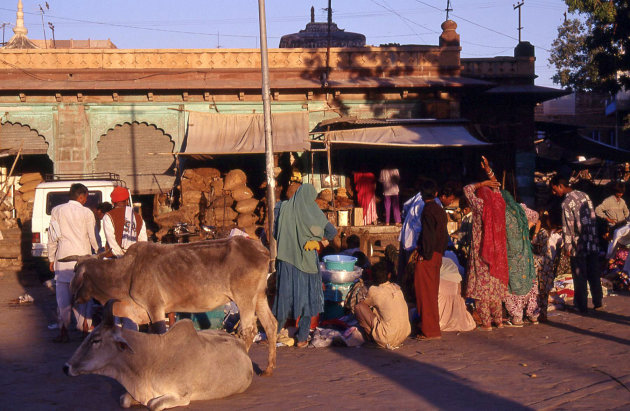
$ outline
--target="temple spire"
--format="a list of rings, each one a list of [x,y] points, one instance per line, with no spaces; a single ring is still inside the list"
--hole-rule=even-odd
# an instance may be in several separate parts
[[[17,13],[16,25],[14,26],[13,31],[16,35],[20,34],[26,36],[28,32],[27,28],[24,25],[24,20],[23,5],[22,0],[18,0]]]
[[[311,23],[314,23],[315,21],[315,15],[314,6],[311,6]]]

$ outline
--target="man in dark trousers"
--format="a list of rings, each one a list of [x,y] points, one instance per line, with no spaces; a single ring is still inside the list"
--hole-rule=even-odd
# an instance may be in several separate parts
[[[559,197],[564,197],[562,204],[563,252],[570,257],[571,267],[575,291],[574,302],[576,309],[582,314],[587,314],[588,287],[590,287],[594,309],[597,310],[603,308],[603,293],[601,283],[601,273],[598,260],[598,240],[595,223],[596,216],[591,200],[587,194],[570,187],[568,181],[557,174],[552,178],[550,183],[553,194]]]
[[[442,207],[436,202],[437,188],[435,182],[428,180],[422,186],[422,197],[425,204],[421,217],[422,229],[418,243],[420,258],[416,265],[414,282],[416,294],[417,309],[421,322],[419,339],[436,339],[441,338],[439,322],[438,296],[442,258],[448,244],[447,215],[443,208],[449,205],[442,203]]]

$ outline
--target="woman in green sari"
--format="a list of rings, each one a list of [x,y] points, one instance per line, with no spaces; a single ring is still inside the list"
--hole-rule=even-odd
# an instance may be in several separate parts
[[[525,309],[531,322],[536,324],[539,313],[538,300],[538,288],[536,272],[529,234],[529,228],[538,221],[538,213],[516,202],[509,192],[501,190],[506,206],[506,227],[509,276],[508,293],[504,300],[506,308],[511,317],[511,326],[523,327],[523,313]]]

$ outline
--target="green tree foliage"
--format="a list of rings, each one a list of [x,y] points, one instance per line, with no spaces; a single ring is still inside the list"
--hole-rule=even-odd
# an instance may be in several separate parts
[[[598,75],[598,69],[593,60],[593,55],[586,46],[587,36],[591,33],[590,24],[583,22],[578,19],[566,19],[562,25],[558,27],[558,35],[552,44],[552,48],[549,61],[556,69],[556,73],[552,78],[555,84],[559,84],[563,87],[571,90],[584,91],[601,89],[601,81]]]
[[[628,52],[630,48],[630,0],[565,0],[570,12],[582,14],[590,24],[590,31],[586,37],[585,46],[597,69],[599,81],[603,88],[613,92],[617,91],[622,87],[630,90],[630,56]]]

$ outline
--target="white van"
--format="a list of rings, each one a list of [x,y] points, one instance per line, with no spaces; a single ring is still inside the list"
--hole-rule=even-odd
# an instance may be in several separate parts
[[[32,248],[31,253],[33,257],[47,257],[48,230],[51,216],[52,209],[56,206],[65,203],[69,200],[69,194],[70,186],[75,183],[80,183],[86,186],[89,191],[86,207],[93,209],[101,202],[111,202],[110,194],[116,186],[125,186],[124,182],[119,179],[115,174],[103,173],[113,177],[110,179],[64,179],[53,176],[50,181],[42,182],[36,187],[33,207],[32,224]],[[102,228],[100,231],[101,243],[103,246],[106,242]]]

